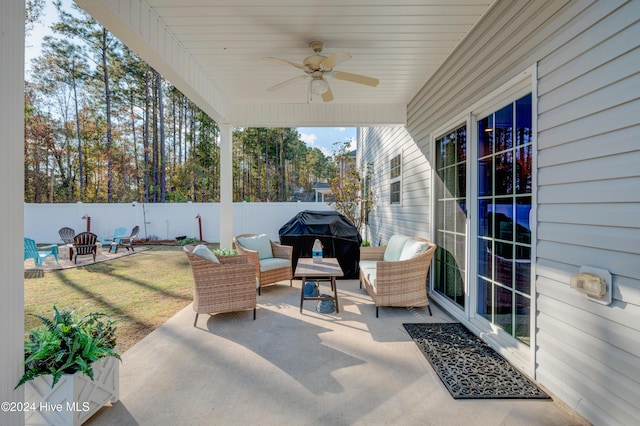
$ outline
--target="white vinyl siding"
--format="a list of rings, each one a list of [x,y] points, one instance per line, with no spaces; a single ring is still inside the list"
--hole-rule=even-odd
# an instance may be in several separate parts
[[[537,63],[537,155],[534,160],[536,186],[535,296],[536,319],[532,358],[524,368],[546,388],[594,424],[635,424],[640,416],[640,310],[640,145],[640,2],[634,1],[498,1],[470,34],[449,57],[408,106],[408,132],[426,158],[425,170],[430,169],[432,133],[490,96],[498,96],[496,90]],[[608,270],[613,276],[613,304],[606,306],[591,302],[568,286],[570,278],[583,264]],[[392,215],[377,215],[385,228],[394,229],[403,221]],[[518,354],[503,346],[499,351],[516,364],[520,361]],[[388,138],[381,138],[385,144],[379,149],[382,160],[393,144]],[[427,202],[431,192],[430,183],[425,181],[422,197]],[[382,136],[385,130],[375,129]]]
[[[429,207],[430,166],[425,156],[418,148],[404,128],[396,127],[377,127],[361,129],[359,137],[360,145],[369,147],[377,146],[382,149],[366,150],[357,154],[363,156],[362,162],[375,164],[372,176],[372,184],[374,203],[370,216],[371,225],[368,231],[369,235],[363,237],[371,241],[373,245],[385,244],[394,233],[400,233],[430,238],[430,212]],[[390,159],[402,152],[402,186],[401,190],[402,198],[402,204],[390,205]]]
[[[567,400],[576,388],[589,403],[583,407],[594,423],[633,424],[640,416],[640,323],[633,318],[640,318],[640,168],[640,145],[637,140],[640,129],[640,21],[640,2],[632,2],[616,10],[616,3],[604,1],[585,12],[586,23],[590,24],[585,33],[573,39],[539,62],[538,179],[538,327],[538,379]],[[568,277],[582,265],[596,266],[608,270],[613,276],[613,302],[609,307],[595,304],[578,295],[568,287]]]

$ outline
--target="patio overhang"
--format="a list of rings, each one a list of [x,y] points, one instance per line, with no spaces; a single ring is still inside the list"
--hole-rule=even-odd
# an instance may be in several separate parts
[[[235,126],[338,126],[342,127],[405,126],[407,121],[407,105],[437,68],[493,4],[494,0],[472,0],[445,4],[428,0],[399,5],[380,0],[332,1],[288,0],[185,0],[178,3],[167,0],[74,0],[84,9],[219,123]],[[376,88],[328,78],[335,99],[324,103],[318,96],[310,100],[307,81],[301,80],[275,91],[267,91],[269,87],[305,73],[289,65],[262,60],[267,56],[297,63],[312,54],[309,43],[315,40],[324,41],[324,54],[346,52],[352,55],[351,59],[336,66],[338,70],[375,77],[381,82]]]

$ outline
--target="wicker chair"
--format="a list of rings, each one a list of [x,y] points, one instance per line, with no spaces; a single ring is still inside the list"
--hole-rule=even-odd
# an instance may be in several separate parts
[[[269,263],[269,259],[260,259],[259,252],[245,247],[237,240],[246,237],[256,237],[258,234],[242,234],[235,237],[235,246],[239,254],[246,255],[250,264],[254,265],[255,273],[258,283],[258,294],[261,295],[261,288],[265,286],[275,284],[284,280],[289,280],[291,287],[293,278],[292,269],[292,261],[293,247],[279,244],[272,241],[270,242],[273,259],[284,259],[288,260],[288,266],[279,267],[272,270],[264,265]]]
[[[387,246],[375,247],[360,247],[360,287],[364,286],[367,292],[374,302],[376,307],[376,318],[378,315],[380,306],[399,307],[420,307],[427,306],[431,316],[426,284],[428,271],[436,248],[435,244],[427,240],[416,237],[410,237],[415,241],[427,244],[427,249],[406,260],[384,261],[385,253]]]
[[[77,257],[85,255],[92,255],[94,263],[96,259],[97,245],[97,235],[89,232],[82,232],[74,237],[74,242],[72,248],[74,261],[77,265]]]
[[[255,278],[253,266],[247,262],[247,257],[243,255],[219,257],[219,264],[192,253],[194,247],[185,246],[184,250],[190,264],[194,282],[194,293],[193,308],[196,313],[194,324],[195,328],[200,313],[209,314],[232,312],[243,310],[253,309],[253,319],[255,320],[257,303]]]

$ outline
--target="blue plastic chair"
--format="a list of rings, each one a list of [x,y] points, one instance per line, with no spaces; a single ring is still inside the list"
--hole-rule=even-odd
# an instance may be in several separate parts
[[[120,243],[122,237],[126,237],[127,229],[123,227],[119,227],[114,230],[113,235],[107,237],[103,236],[99,237],[99,241],[103,247],[109,245],[108,253],[113,249],[117,252],[117,248]]]
[[[36,266],[37,267],[41,267],[45,258],[49,256],[53,255],[58,264],[58,245],[50,245],[38,247],[34,239],[24,237],[24,260],[32,258]]]

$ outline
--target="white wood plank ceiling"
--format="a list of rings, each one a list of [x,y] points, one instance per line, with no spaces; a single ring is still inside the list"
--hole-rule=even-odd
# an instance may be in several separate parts
[[[191,60],[224,100],[223,104],[211,102],[217,109],[226,104],[229,110],[282,106],[323,104],[325,109],[348,105],[406,105],[474,25],[491,7],[493,0],[272,0],[139,0],[137,7],[134,0],[75,0],[84,8],[161,72],[165,69],[162,61],[153,64],[155,55],[146,55],[138,37],[155,32],[160,37],[172,37],[171,41],[187,53],[183,56],[165,50],[158,53],[169,65],[178,70],[178,61]],[[325,103],[316,95],[309,99],[309,79],[300,79],[275,91],[267,91],[269,87],[304,74],[302,70],[284,63],[266,61],[263,57],[274,57],[297,63],[314,53],[308,45],[313,41],[324,41],[324,55],[340,52],[350,53],[351,58],[335,66],[334,70],[371,76],[381,81],[376,88],[326,76],[334,97],[333,101]],[[191,84],[188,77],[184,82],[172,82],[182,89],[182,84]],[[202,89],[194,86],[193,90],[202,94]],[[148,9],[147,15],[138,8]]]

